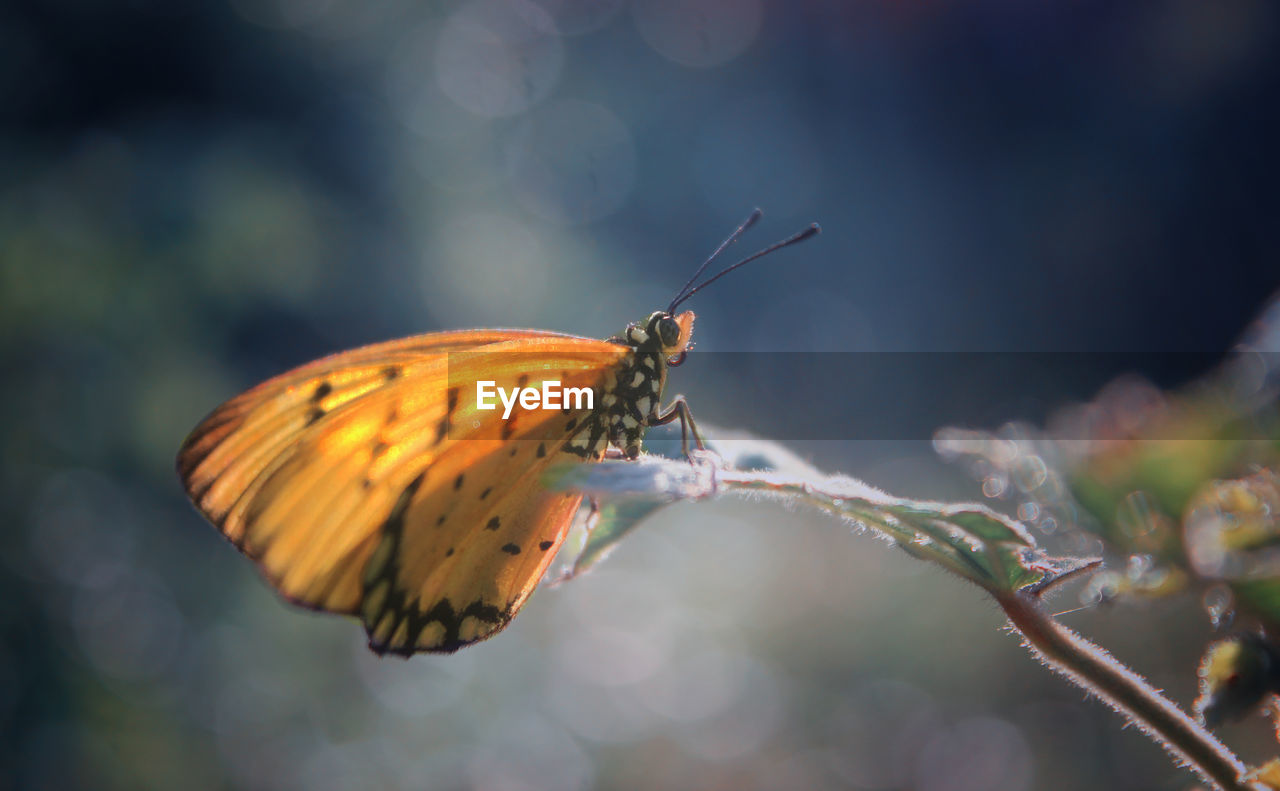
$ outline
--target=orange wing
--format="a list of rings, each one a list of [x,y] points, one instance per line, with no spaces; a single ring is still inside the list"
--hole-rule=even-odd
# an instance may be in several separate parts
[[[583,422],[589,410],[530,411],[501,426],[501,410],[479,412],[471,399],[459,397],[459,383],[485,378],[508,390],[547,370],[567,386],[594,388],[597,400],[610,371],[631,351],[627,347],[596,340],[536,331],[484,330],[424,335],[356,349],[313,362],[264,383],[220,406],[195,429],[178,455],[178,471],[194,503],[237,546],[258,563],[267,579],[289,600],[312,608],[361,616],[376,652],[451,651],[499,632],[526,601],[560,545],[582,497],[546,489],[541,481],[551,463],[583,460],[559,449]]]

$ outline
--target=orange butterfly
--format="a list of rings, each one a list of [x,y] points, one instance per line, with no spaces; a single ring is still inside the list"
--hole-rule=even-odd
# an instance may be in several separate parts
[[[682,362],[689,346],[694,313],[673,311],[696,291],[753,259],[817,233],[815,224],[693,286],[707,266],[761,216],[757,209],[703,264],[667,308],[612,339],[598,340],[535,330],[478,330],[432,333],[372,345],[322,358],[267,381],[219,406],[195,428],[178,453],[177,470],[193,503],[234,545],[257,562],[268,581],[289,601],[311,608],[359,617],[367,630],[370,648],[378,653],[450,652],[493,635],[506,626],[532,593],[567,534],[583,495],[547,489],[543,478],[555,462],[598,460],[608,454],[636,458],[645,428],[680,419],[688,453],[688,432],[703,446],[683,397],[661,408],[667,367]],[[482,409],[476,381],[510,393],[550,371],[565,387],[589,388],[592,407],[566,402],[562,409],[526,409],[505,420],[502,408]]]

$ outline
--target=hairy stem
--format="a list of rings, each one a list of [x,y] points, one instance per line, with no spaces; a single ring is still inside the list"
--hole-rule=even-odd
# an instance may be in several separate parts
[[[1154,689],[1147,681],[1102,649],[1053,619],[1041,606],[1037,597],[1022,592],[995,594],[996,600],[1033,651],[1050,667],[1105,702],[1127,718],[1179,760],[1184,762],[1204,779],[1227,791],[1252,791],[1257,788],[1243,779],[1247,767],[1228,748],[1181,709]]]
[[[892,541],[918,559],[927,560],[983,588],[996,600],[1036,655],[1070,681],[1100,698],[1205,780],[1226,791],[1254,791],[1259,788],[1246,779],[1247,766],[1224,745],[1136,673],[1097,646],[1054,620],[1040,605],[1040,594],[1050,587],[1098,565],[1098,559],[1059,558],[1047,556],[1021,524],[981,505],[934,503],[897,498],[848,478],[824,476],[795,462],[787,472],[762,472],[651,458],[647,461],[577,466],[559,483],[604,496],[641,495],[656,499],[697,499],[721,493],[767,496],[791,503],[807,505],[863,526]],[[614,542],[629,527],[623,524],[598,544]],[[756,442],[753,447],[757,454],[766,443]]]

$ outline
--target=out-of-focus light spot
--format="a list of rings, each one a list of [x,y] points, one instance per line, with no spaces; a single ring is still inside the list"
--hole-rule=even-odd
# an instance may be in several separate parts
[[[1044,484],[1048,477],[1048,467],[1042,458],[1038,455],[1029,455],[1021,455],[1012,468],[1013,482],[1022,493],[1029,493],[1036,490]]]
[[[1261,392],[1264,386],[1275,373],[1277,369],[1277,355],[1273,352],[1238,345],[1233,351],[1233,355],[1226,363],[1227,375],[1223,378],[1231,387],[1232,395],[1241,401],[1252,398]]]
[[[310,791],[341,791],[368,786],[369,780],[367,761],[363,760],[359,744],[351,745],[340,745],[322,742],[305,758],[297,769],[298,788]]]
[[[769,585],[776,574],[786,579],[787,569],[771,553],[771,523],[758,517],[765,506],[725,503],[691,508],[675,508],[662,513],[663,537],[671,541],[686,572],[672,577],[678,607],[687,615],[691,614],[703,625],[730,624],[751,616],[759,608],[773,605]]]
[[[612,20],[622,8],[624,0],[532,0],[551,16],[559,33],[566,35],[577,35],[597,30]]]
[[[680,742],[686,751],[708,760],[726,762],[741,758],[762,745],[776,729],[784,711],[785,697],[778,676],[760,663],[748,657],[743,657],[741,692],[727,709],[712,720],[688,725]]]
[[[986,477],[982,483],[982,490],[985,497],[992,498],[997,498],[1002,497],[1008,488],[1008,479],[1003,475],[992,474]]]
[[[200,285],[216,293],[241,297],[246,293],[269,293],[280,299],[303,302],[322,280],[321,271],[343,225],[333,221],[333,207],[327,204],[324,195],[290,169],[288,162],[270,160],[261,150],[237,143],[213,149],[201,163],[194,188],[196,205],[192,210],[200,216],[199,234],[193,246],[200,275]]]
[[[641,681],[652,676],[665,662],[670,645],[668,641],[652,642],[645,635],[601,627],[583,633],[562,643],[560,651],[565,670],[584,682],[605,686],[625,685]]]
[[[436,49],[437,78],[443,92],[460,106],[475,114],[489,118],[509,116],[522,112],[547,96],[559,79],[564,57],[563,48],[551,17],[540,8],[522,0],[479,0],[463,7],[448,21],[440,32]]]
[[[135,370],[130,373],[134,387],[130,427],[127,436],[134,444],[139,457],[146,459],[158,469],[171,465],[174,454],[174,438],[183,436],[192,428],[194,418],[193,407],[198,412],[211,393],[229,392],[235,387],[218,374],[218,365],[212,360],[196,354],[178,355],[155,351],[144,371]]]
[[[304,33],[323,42],[344,42],[350,49],[365,53],[381,51],[385,48],[388,28],[402,22],[402,15],[406,7],[415,7],[411,0],[328,0],[323,13],[308,20]]]
[[[158,580],[135,571],[130,577],[104,589],[82,589],[73,601],[72,624],[82,650],[99,672],[106,676],[128,681],[151,679],[163,672],[177,653],[185,630],[185,625],[168,589]]]
[[[483,201],[487,192],[500,185],[506,178],[500,164],[502,157],[500,147],[491,128],[487,124],[476,127],[473,134],[451,141],[411,139],[403,157],[413,166],[407,175],[408,191],[414,193],[421,192],[421,179],[425,179],[430,186],[449,197],[475,196]]]
[[[430,23],[409,30],[402,34],[388,56],[384,87],[390,107],[400,121],[417,134],[428,138],[435,144],[446,142],[459,143],[472,139],[479,134],[486,134],[491,121],[467,111],[447,96],[435,76],[436,42],[439,36],[440,24]]]
[[[124,492],[105,476],[86,470],[60,472],[49,479],[37,494],[31,509],[32,543],[33,554],[63,583],[91,587],[103,586],[126,574],[131,567],[134,548],[134,526],[141,521]]]
[[[819,189],[822,170],[819,153],[822,149],[806,124],[792,106],[774,96],[765,94],[740,101],[716,114],[699,135],[692,158],[696,177],[703,194],[712,206],[729,222],[740,220],[745,206],[755,204],[768,207],[771,216],[793,217],[809,210]]]
[[[763,3],[759,0],[640,0],[632,8],[637,27],[647,43],[664,57],[686,66],[709,67],[721,65],[743,53],[759,32],[763,16]]]
[[[558,642],[558,671],[584,684],[611,686],[633,684],[652,677],[669,659],[680,636],[679,606],[666,586],[656,583],[655,577],[633,574],[606,566],[594,569],[588,578],[574,581],[574,595],[564,597],[563,633]]]
[[[749,664],[748,657],[718,645],[709,645],[704,647],[688,648],[666,667],[662,673],[644,684],[643,702],[654,711],[672,720],[687,722],[696,722],[718,715],[730,707],[742,692]]]
[[[461,698],[474,671],[474,664],[466,653],[451,657],[448,662],[425,663],[409,663],[391,662],[379,658],[361,644],[353,643],[354,661],[359,678],[382,706],[407,717],[424,717],[453,705]]]
[[[761,762],[765,765],[753,769],[750,779],[743,785],[738,785],[739,789],[759,789],[770,791],[777,789],[824,789],[841,787],[827,767],[824,752],[810,749],[800,751],[773,759],[773,755],[765,756]]]
[[[495,726],[481,736],[481,742],[474,746],[468,768],[472,787],[505,791],[519,791],[539,789],[556,789],[560,791],[574,791],[592,786],[594,772],[587,755],[571,736],[559,726],[537,715],[514,711],[494,718]]]
[[[391,790],[420,791],[425,788],[456,789],[467,788],[464,750],[458,745],[448,742],[442,744],[434,738],[435,729],[416,729],[406,732],[400,721],[388,721],[389,728],[384,738],[372,740],[360,765],[365,769],[365,777],[352,787],[370,786],[368,768],[378,766],[377,783],[379,787]],[[430,751],[424,751],[423,746],[429,739],[433,742]]]
[[[1029,746],[1018,727],[1004,720],[993,718],[973,718],[962,722],[935,735],[921,751],[915,766],[915,788],[925,791],[1023,791],[1031,786],[1033,767]]]
[[[491,323],[497,326],[533,323],[542,316],[544,303],[552,289],[563,287],[555,255],[532,228],[509,215],[481,212],[457,216],[433,233],[427,255],[429,265],[421,271],[421,285],[425,302],[442,325],[455,327],[476,326]]]
[[[668,721],[648,709],[638,700],[639,690],[634,687],[603,688],[599,687],[586,688],[570,675],[559,675],[547,686],[547,708],[580,738],[599,743],[624,744],[648,738],[655,731],[667,725]]]
[[[262,640],[253,651],[247,651],[238,672],[226,674],[215,707],[215,729],[218,752],[236,785],[259,788],[307,788],[300,774],[307,760],[326,740],[315,717],[313,699],[319,692],[305,690],[307,676],[314,675],[336,689],[344,689],[351,678],[331,675],[323,671],[336,665],[299,663],[295,652],[283,657],[264,655],[263,646],[270,646]]]
[[[935,705],[928,695],[914,687],[898,681],[886,680],[871,682],[857,689],[836,706],[826,726],[830,743],[829,765],[838,776],[855,787],[871,791],[909,786],[917,752],[926,739],[942,725]]]
[[[508,174],[521,205],[537,217],[564,224],[588,223],[610,215],[622,206],[635,184],[636,153],[630,133],[617,116],[599,105],[579,101],[567,100],[548,105],[522,122],[515,130],[506,147],[506,165]]]
[[[1213,626],[1217,629],[1227,628],[1234,619],[1234,597],[1229,586],[1219,584],[1210,587],[1204,594],[1202,600],[1202,605],[1208,615]]]
[[[203,625],[196,621],[191,627],[182,659],[185,707],[192,721],[211,732],[217,729],[220,702],[227,679],[240,678],[245,669],[252,666],[253,658],[245,655],[252,641],[239,626],[230,624]]]

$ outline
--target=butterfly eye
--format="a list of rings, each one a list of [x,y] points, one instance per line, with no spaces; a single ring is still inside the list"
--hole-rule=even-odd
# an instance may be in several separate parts
[[[679,343],[681,332],[681,328],[674,318],[667,316],[660,319],[657,323],[657,332],[659,339],[664,347],[668,348],[673,347]]]

